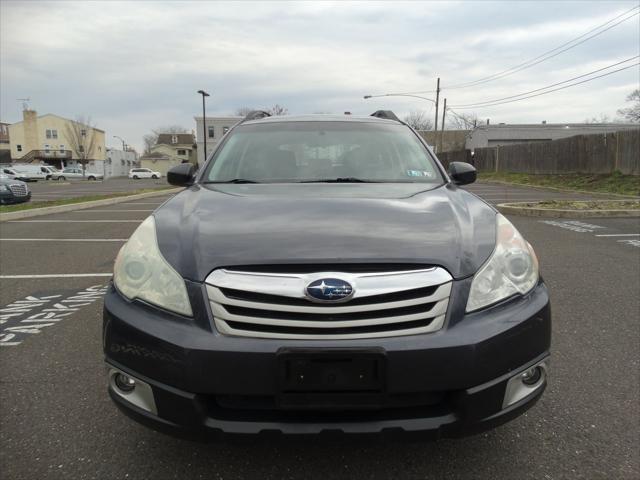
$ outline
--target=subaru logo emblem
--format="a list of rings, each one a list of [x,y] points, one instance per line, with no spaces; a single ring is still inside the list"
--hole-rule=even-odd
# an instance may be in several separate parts
[[[306,288],[306,295],[311,299],[317,301],[336,301],[345,300],[351,297],[354,292],[352,285],[346,281],[334,278],[324,278],[311,282]]]

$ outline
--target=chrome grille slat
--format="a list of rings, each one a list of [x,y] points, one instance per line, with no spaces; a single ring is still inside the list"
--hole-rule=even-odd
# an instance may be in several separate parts
[[[206,279],[206,287],[216,327],[221,334],[228,335],[262,338],[319,339],[351,339],[399,336],[433,332],[442,328],[448,306],[453,278],[442,268],[434,267],[428,269],[397,272],[364,273],[328,272],[319,271],[315,273],[270,273],[220,269],[213,272]],[[355,291],[351,301],[357,299],[356,304],[342,303],[317,303],[306,298],[305,289],[308,284],[322,278],[341,278],[353,285]],[[253,302],[253,298],[265,300]]]
[[[25,185],[17,184],[9,184],[9,188],[13,194],[13,195],[18,196],[26,196],[28,191],[26,186]]]
[[[208,295],[211,302],[215,302],[220,304],[273,311],[309,313],[317,313],[330,314],[382,310],[434,302],[444,299],[448,299],[450,293],[451,283],[442,285],[431,295],[402,301],[379,303],[374,303],[363,305],[350,306],[348,302],[339,306],[330,306],[330,313],[327,306],[322,306],[311,303],[307,306],[253,302],[227,297],[218,288],[211,286],[207,286]]]

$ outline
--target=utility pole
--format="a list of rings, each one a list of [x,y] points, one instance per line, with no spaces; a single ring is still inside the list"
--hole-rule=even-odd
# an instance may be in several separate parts
[[[444,102],[442,114],[442,123],[440,133],[440,141],[439,154],[442,150],[443,146],[443,138],[445,126],[445,121],[447,106],[447,100],[448,99],[444,98]]]
[[[435,124],[434,131],[437,132],[438,130],[438,109],[439,103],[440,83],[440,79],[438,76],[437,83],[436,93],[435,108]]]

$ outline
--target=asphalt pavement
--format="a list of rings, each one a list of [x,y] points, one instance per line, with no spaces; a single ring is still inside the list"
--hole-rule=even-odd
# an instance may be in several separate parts
[[[400,479],[640,479],[640,332],[640,219],[543,219],[514,216],[510,218],[536,250],[551,296],[554,322],[550,385],[538,404],[521,417],[494,430],[472,437],[434,442],[342,437],[232,439],[206,445],[175,439],[142,427],[121,414],[107,396],[101,341],[101,294],[110,277],[116,252],[141,221],[168,197],[158,197],[86,210],[0,223],[0,344],[0,409],[0,479],[232,479],[331,479],[335,478]],[[477,184],[470,189],[494,203],[516,196],[560,195],[549,191]]]

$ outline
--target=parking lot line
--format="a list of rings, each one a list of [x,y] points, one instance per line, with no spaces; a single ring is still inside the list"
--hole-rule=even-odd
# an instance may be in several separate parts
[[[12,220],[6,222],[8,223],[140,223],[144,220],[130,220],[126,219],[124,220]]]
[[[81,210],[73,211],[73,213],[94,213],[101,212],[99,213],[106,212],[112,213],[121,212],[152,212],[155,210],[151,209],[131,209],[109,210],[105,210],[93,209],[89,210],[88,209],[84,210]]]
[[[114,274],[110,273],[86,273],[82,274],[52,274],[30,275],[0,275],[0,279],[33,279],[56,278],[73,278],[96,277],[110,277]]]
[[[0,241],[9,241],[32,242],[126,242],[128,239],[79,239],[73,238],[69,239],[57,238],[0,238]]]
[[[619,237],[636,236],[640,236],[640,234],[636,233],[634,234],[604,234],[594,235],[597,237]]]

